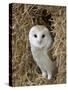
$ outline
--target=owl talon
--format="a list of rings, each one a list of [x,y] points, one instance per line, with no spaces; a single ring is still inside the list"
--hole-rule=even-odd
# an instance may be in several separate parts
[[[46,72],[42,72],[42,75],[45,79],[47,75]]]
[[[48,80],[51,80],[52,78],[52,74],[50,73],[48,73]]]

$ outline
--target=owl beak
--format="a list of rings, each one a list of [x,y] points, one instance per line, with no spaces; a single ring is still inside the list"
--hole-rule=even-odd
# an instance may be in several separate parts
[[[39,43],[40,45],[42,41],[43,40],[41,40],[37,42]]]

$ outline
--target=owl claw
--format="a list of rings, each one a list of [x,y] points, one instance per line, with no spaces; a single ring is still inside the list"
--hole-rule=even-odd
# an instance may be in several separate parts
[[[45,79],[47,75],[46,72],[42,72],[42,75]]]
[[[48,80],[51,80],[52,78],[52,74],[50,73],[48,73]]]

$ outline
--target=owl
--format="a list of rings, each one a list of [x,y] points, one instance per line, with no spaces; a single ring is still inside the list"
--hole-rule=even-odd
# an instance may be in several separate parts
[[[53,75],[53,71],[54,72],[56,67],[54,62],[52,62],[48,55],[48,50],[51,46],[53,41],[49,30],[46,26],[40,25],[36,25],[32,27],[29,32],[29,40],[32,54],[34,61],[36,62],[42,73],[42,75],[45,79],[47,76],[48,80],[52,79]]]

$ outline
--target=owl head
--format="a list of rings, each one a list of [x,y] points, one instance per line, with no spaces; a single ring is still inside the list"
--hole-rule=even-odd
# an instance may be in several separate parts
[[[52,42],[52,36],[51,38],[50,32],[47,27],[46,27],[42,25],[36,25],[34,26],[30,29],[29,36],[30,45],[33,47],[37,48],[41,48],[45,47],[47,49],[51,46]]]

